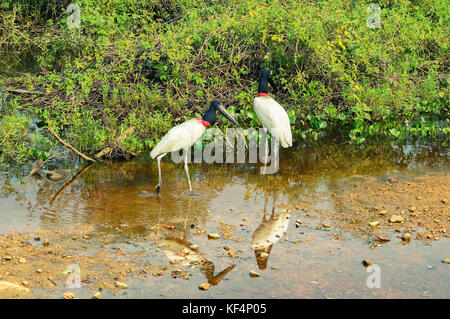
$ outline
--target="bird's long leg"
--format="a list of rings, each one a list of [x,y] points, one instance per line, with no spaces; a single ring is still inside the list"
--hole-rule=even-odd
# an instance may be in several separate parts
[[[279,168],[279,142],[277,138],[273,136],[272,135],[273,140],[272,147],[273,145],[273,149],[272,154],[273,154],[272,159],[274,162],[274,166],[273,164],[274,170],[274,174],[276,174]]]
[[[264,167],[263,174],[266,175],[266,168],[268,160],[268,150],[269,152],[268,145],[268,136],[267,131],[268,133],[267,129],[265,129],[266,133],[265,148],[265,152]]]
[[[158,185],[155,186],[155,191],[157,195],[158,193],[159,195],[162,184],[161,171],[160,163],[161,159],[168,153],[164,153],[166,154],[159,155],[157,158],[158,167],[159,179]]]
[[[185,150],[184,163],[185,161],[185,170],[187,177],[189,185],[189,188],[192,195],[192,190],[190,178],[189,173],[188,165],[187,160],[188,160],[187,156],[188,154],[188,150]]]
[[[263,216],[263,220],[265,220],[265,217],[267,209],[268,200],[267,185],[267,176],[264,176],[264,199]]]
[[[189,218],[191,205],[192,199],[192,197],[190,197],[188,202],[188,206],[185,215],[184,225],[183,240],[187,240],[187,223]]]
[[[273,213],[274,213],[276,205],[278,195],[277,190],[278,192],[277,185],[277,175],[276,177],[275,175],[274,180],[273,187],[274,185],[273,192]]]

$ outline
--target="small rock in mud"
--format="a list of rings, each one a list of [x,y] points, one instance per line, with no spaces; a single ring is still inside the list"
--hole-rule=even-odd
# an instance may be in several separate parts
[[[19,260],[19,263],[24,264],[28,263],[27,262],[25,258],[21,257]]]
[[[300,227],[302,224],[302,220],[298,219],[296,221],[296,228]]]
[[[230,246],[228,245],[224,246],[223,248],[228,251],[229,249],[230,251]]]
[[[411,239],[411,235],[410,233],[406,233],[400,238],[404,241],[409,242]]]
[[[362,263],[365,267],[369,267],[368,266],[373,264],[371,261],[367,260],[363,260]]]
[[[409,209],[410,212],[416,212],[417,210],[418,209],[414,206],[410,206]]]
[[[392,223],[402,223],[404,220],[402,216],[397,215],[393,215],[389,218],[389,222]]]
[[[100,292],[95,293],[92,297],[92,299],[102,299],[102,294],[101,296]]]
[[[329,228],[332,227],[328,224],[323,224],[321,225],[325,228]]]
[[[446,199],[441,199],[441,201],[444,205],[445,204],[448,202]]]
[[[445,258],[447,259],[443,259],[442,262],[445,263],[450,264],[450,258]]]
[[[193,250],[198,250],[198,245],[190,245],[189,248]]]
[[[373,221],[375,222],[371,222],[368,224],[372,227],[375,227],[379,225],[379,221]]]
[[[63,294],[63,298],[66,299],[75,299],[76,297],[74,293],[67,292]]]
[[[271,269],[276,270],[280,268],[277,266],[272,266]]]
[[[379,215],[384,216],[387,214],[387,210],[383,210],[379,212]]]
[[[116,281],[115,284],[116,287],[120,289],[127,289],[128,287],[128,285],[126,283],[118,281]]]
[[[42,269],[38,268],[36,272],[40,274],[44,271]]]
[[[4,256],[3,259],[3,261],[11,261],[12,259],[12,257],[10,256]]]
[[[0,281],[0,297],[1,299],[23,297],[31,292],[28,288],[22,287],[14,283],[12,283],[5,281]]]
[[[48,239],[45,239],[42,245],[45,247],[48,247],[50,243]]]
[[[218,239],[220,237],[219,234],[215,233],[209,233],[208,236],[209,239]]]
[[[260,274],[254,271],[250,271],[249,275],[251,276],[249,277],[255,278],[256,277],[260,277]]]
[[[200,285],[199,288],[201,290],[208,290],[210,286],[209,285],[208,283],[204,283]]]

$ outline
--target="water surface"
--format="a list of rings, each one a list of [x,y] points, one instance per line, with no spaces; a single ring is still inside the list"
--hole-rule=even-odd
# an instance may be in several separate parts
[[[335,195],[353,188],[355,182],[373,178],[385,181],[393,177],[406,180],[425,175],[450,174],[449,149],[438,145],[428,144],[395,145],[387,142],[379,142],[362,147],[339,143],[325,143],[310,147],[292,148],[281,152],[280,170],[276,176],[259,175],[259,164],[189,164],[195,197],[190,195],[182,164],[173,164],[169,158],[162,162],[163,184],[160,197],[154,196],[153,191],[158,179],[156,161],[146,160],[112,163],[99,163],[86,167],[71,168],[69,163],[54,162],[48,167],[57,169],[63,177],[60,181],[51,181],[44,177],[3,177],[0,181],[0,234],[6,234],[11,231],[62,230],[68,232],[76,228],[93,227],[95,236],[108,236],[124,249],[143,253],[139,261],[146,265],[170,266],[169,261],[179,255],[180,250],[194,244],[198,246],[198,252],[190,254],[192,263],[197,257],[208,267],[191,267],[189,280],[164,276],[127,277],[129,288],[118,293],[118,297],[155,298],[204,298],[211,297],[234,298],[405,298],[450,298],[450,274],[448,266],[440,261],[449,257],[449,241],[446,237],[434,242],[414,240],[405,246],[395,237],[388,243],[374,249],[362,234],[345,231],[343,227],[320,216],[320,210],[334,211],[336,204]],[[369,289],[366,284],[368,273],[361,263],[362,259],[369,259],[381,267],[381,289]],[[35,290],[37,296],[60,297],[64,286],[51,291]],[[268,244],[261,249],[270,254],[262,259],[253,243],[257,239]],[[79,297],[91,297],[86,285],[76,291]],[[208,281],[213,285],[208,291],[199,291],[199,285]],[[219,233],[219,240],[209,240],[207,233]],[[298,204],[298,209],[285,210],[282,205]],[[329,229],[315,229],[322,223],[330,223]],[[261,277],[250,278],[249,271],[257,271]],[[302,226],[296,227],[296,219],[302,219]],[[104,297],[114,297],[105,290]],[[101,249],[113,249],[106,244]],[[187,262],[181,266],[190,269]],[[236,254],[230,257],[229,250]]]

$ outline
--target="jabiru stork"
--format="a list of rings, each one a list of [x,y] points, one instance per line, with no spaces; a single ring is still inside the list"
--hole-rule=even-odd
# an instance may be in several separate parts
[[[276,157],[276,166],[278,163],[278,142],[284,148],[292,146],[292,136],[289,117],[284,109],[276,100],[269,96],[269,83],[275,89],[276,88],[273,81],[270,70],[266,69],[263,69],[259,80],[258,91],[258,95],[254,100],[254,111],[265,129],[269,131],[274,141],[275,150],[271,153]],[[266,158],[267,156],[267,142],[266,144]],[[264,163],[267,164],[267,158]],[[277,172],[277,166],[274,171]]]
[[[192,119],[170,129],[168,133],[167,133],[150,153],[152,159],[156,158],[158,164],[159,182],[156,186],[156,193],[159,194],[162,185],[160,161],[167,153],[184,149],[184,154],[185,170],[187,177],[191,194],[192,194],[192,190],[188,167],[187,157],[189,148],[204,134],[207,127],[214,125],[217,119],[217,110],[221,113],[230,121],[235,125],[239,125],[232,115],[228,113],[223,104],[217,100],[213,100],[210,104],[209,108],[205,113],[202,118],[198,118]]]

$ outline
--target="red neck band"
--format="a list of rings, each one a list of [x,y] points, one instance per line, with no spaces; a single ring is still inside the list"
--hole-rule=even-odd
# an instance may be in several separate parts
[[[197,118],[196,120],[198,120],[203,125],[206,127],[210,127],[212,125],[207,121],[206,121],[201,118]]]
[[[258,92],[258,96],[268,96],[268,93],[266,93]]]

